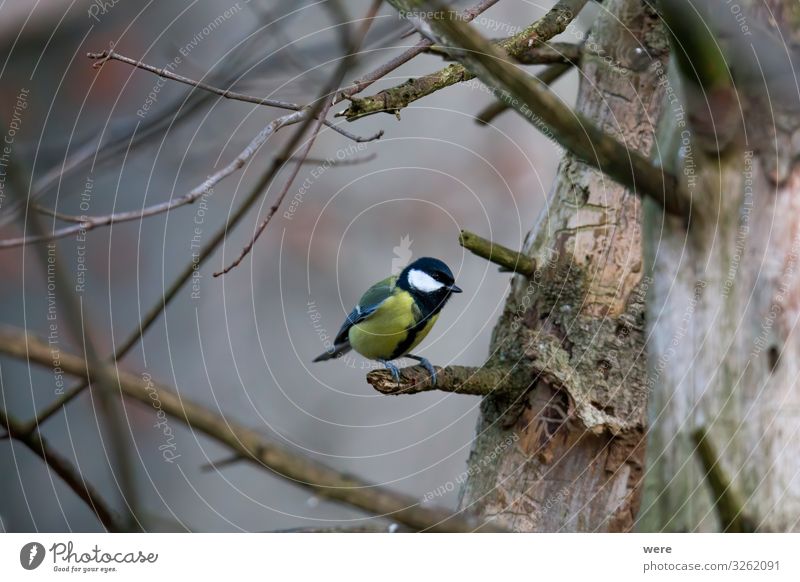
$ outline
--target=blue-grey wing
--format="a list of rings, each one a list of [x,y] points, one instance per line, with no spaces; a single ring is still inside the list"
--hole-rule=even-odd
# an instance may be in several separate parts
[[[377,283],[368,289],[362,296],[357,305],[350,313],[341,327],[335,339],[334,343],[338,345],[348,340],[348,334],[351,327],[364,320],[374,313],[380,306],[392,293],[395,287],[396,277],[392,276]]]

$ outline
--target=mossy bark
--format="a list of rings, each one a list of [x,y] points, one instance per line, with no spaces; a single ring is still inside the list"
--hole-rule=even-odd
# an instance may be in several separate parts
[[[645,354],[644,300],[649,282],[643,278],[639,198],[588,166],[565,154],[548,203],[528,239],[525,251],[538,265],[533,278],[516,275],[504,313],[495,329],[489,363],[524,369],[528,388],[521,397],[489,397],[484,400],[461,503],[516,531],[617,531],[631,529],[639,505],[644,456],[647,387]],[[598,50],[584,58],[577,110],[634,150],[649,156],[662,103],[657,73],[666,58],[668,41],[656,14],[647,6],[635,0],[609,0],[588,41]]]

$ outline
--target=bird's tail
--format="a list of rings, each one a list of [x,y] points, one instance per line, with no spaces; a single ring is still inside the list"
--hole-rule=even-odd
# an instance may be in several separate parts
[[[342,342],[344,343],[334,345],[332,349],[323,353],[314,359],[313,362],[319,362],[337,358],[343,355],[348,352],[352,349],[349,341]]]

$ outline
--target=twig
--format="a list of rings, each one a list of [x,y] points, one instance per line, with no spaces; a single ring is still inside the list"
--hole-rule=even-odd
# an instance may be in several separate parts
[[[350,107],[338,115],[343,116],[349,121],[379,112],[396,113],[411,103],[434,92],[457,83],[470,80],[476,76],[461,64],[452,64],[436,72],[415,79],[365,98],[352,98]],[[503,51],[513,58],[519,54],[528,53],[564,30],[589,0],[560,0],[547,14],[517,35],[500,42],[495,48],[499,51]],[[398,9],[410,8],[405,1],[391,0],[390,3]],[[459,20],[458,18],[432,19],[429,24],[439,23],[443,20]],[[419,3],[411,3],[416,8]]]
[[[573,111],[538,82],[521,71],[496,47],[472,28],[450,17],[428,21],[432,29],[459,47],[458,58],[473,70],[482,81],[495,92],[496,96],[506,102],[539,129],[549,134],[551,138],[584,163],[596,168],[640,196],[648,196],[671,214],[685,217],[688,212],[683,199],[676,194],[677,184],[675,177],[656,168],[645,156],[629,148],[596,126],[582,114]],[[420,2],[419,5],[429,10],[442,10],[439,2]],[[399,0],[388,0],[393,4]]]
[[[325,164],[331,167],[340,167],[363,164],[376,159],[378,153],[373,153],[366,156],[341,159],[339,158],[334,159],[312,158],[313,157],[302,158],[298,156],[294,156],[278,161],[284,163],[290,161],[298,162],[304,165],[321,165]]]
[[[115,374],[122,394],[150,408],[156,397],[161,404],[161,410],[193,430],[201,432],[252,462],[323,497],[360,508],[375,515],[389,518],[416,530],[437,531],[499,531],[492,524],[481,522],[464,512],[454,514],[447,509],[422,507],[416,499],[362,481],[352,476],[347,475],[265,438],[256,431],[243,426],[154,382],[144,383],[140,375],[108,366],[107,373]],[[20,359],[47,367],[52,364],[49,346],[46,342],[15,328],[0,325],[0,352]],[[62,350],[60,364],[65,373],[80,377],[97,374],[98,370],[88,370],[84,358]]]
[[[566,63],[558,63],[549,66],[534,78],[545,85],[549,86],[565,74],[572,68],[573,64],[570,62]],[[483,125],[487,125],[493,121],[497,116],[510,109],[507,103],[500,101],[496,101],[477,114],[476,118],[476,122]]]
[[[514,56],[514,60],[519,64],[529,65],[562,64],[566,63],[575,64],[579,61],[582,53],[581,45],[572,43],[552,42],[547,42],[541,45],[529,47]],[[452,59],[449,48],[433,45],[427,52],[440,55],[447,59]],[[502,42],[509,39],[503,39],[492,43],[502,46]]]
[[[258,225],[252,237],[242,250],[237,258],[231,263],[220,271],[214,272],[212,277],[218,277],[228,273],[239,265],[250,252],[258,239],[264,231],[280,207],[304,162],[303,161],[310,151],[317,136],[322,124],[318,121],[314,125],[311,135],[304,145],[293,168],[281,191],[278,195],[275,202],[270,208],[267,215]],[[326,100],[320,112],[320,116],[323,117],[328,113],[332,104],[331,100]]]
[[[428,39],[422,39],[414,46],[354,82],[352,86],[341,90],[336,102],[347,99],[360,92],[399,67],[430,48],[434,43]],[[484,0],[475,6],[466,10],[461,14],[465,22],[469,22],[477,16],[498,2],[500,0]]]
[[[275,119],[263,128],[241,153],[222,169],[208,177],[205,181],[182,196],[138,210],[118,213],[102,216],[89,217],[84,221],[69,227],[65,227],[44,235],[38,235],[0,240],[0,248],[11,248],[44,241],[54,240],[103,226],[129,221],[138,220],[167,212],[173,209],[193,202],[203,195],[212,191],[213,187],[245,165],[257,152],[270,136],[282,127],[303,121],[308,117],[309,109],[304,109]]]
[[[506,270],[514,272],[530,277],[534,274],[536,267],[535,261],[529,257],[522,253],[515,251],[486,239],[468,231],[462,230],[459,237],[459,244],[466,249],[476,255],[501,266]]]
[[[242,250],[237,258],[223,270],[213,273],[214,277],[222,276],[238,266],[249,253],[278,210],[289,191],[312,147],[327,115],[334,101],[328,96],[340,83],[361,45],[368,31],[373,18],[382,4],[382,0],[375,0],[370,7],[368,14],[358,32],[356,40],[352,44],[349,51],[339,64],[331,82],[327,88],[322,92],[323,98],[316,102],[312,114],[316,119],[309,138],[303,146],[298,156],[298,160],[272,206],[270,208],[267,215],[257,227],[252,237]]]
[[[583,50],[582,44],[567,43],[559,42],[546,42],[539,46],[534,45],[524,48],[519,52],[514,55],[515,62],[522,64],[562,64],[577,65],[581,58]]]
[[[26,433],[17,421],[0,408],[0,423],[8,432],[9,437],[22,443],[43,460],[45,464],[55,472],[79,498],[84,501],[108,532],[120,532],[125,531],[125,527],[119,523],[109,507],[96,490],[74,467],[70,462],[55,451],[42,436],[37,433]]]
[[[292,102],[252,96],[230,90],[218,88],[201,81],[196,80],[171,72],[165,67],[159,68],[115,52],[113,42],[109,49],[99,52],[89,52],[85,55],[90,59],[97,61],[91,66],[96,69],[100,69],[109,61],[115,60],[152,73],[160,77],[195,87],[218,95],[224,98],[288,110],[298,111],[303,108]]]
[[[348,159],[335,159],[307,158],[303,160],[295,156],[287,158],[279,158],[276,160],[282,164],[291,161],[297,161],[304,165],[326,165],[330,167],[341,167],[366,163],[373,160],[378,156],[375,152],[366,156]],[[42,214],[54,217],[64,222],[68,222],[78,224],[83,224],[87,221],[87,217],[62,213],[37,204],[32,204],[33,209]]]
[[[670,34],[673,55],[677,63],[677,70],[684,81],[681,86],[688,113],[687,120],[691,126],[693,142],[707,152],[716,154],[726,147],[739,127],[741,88],[737,88],[733,82],[728,59],[721,51],[721,46],[708,24],[714,20],[710,5],[698,4],[684,0],[664,0],[658,3],[660,14]]]
[[[722,531],[732,533],[751,533],[756,531],[756,521],[745,512],[745,504],[740,494],[734,487],[730,479],[726,474],[720,462],[716,448],[710,440],[706,428],[701,427],[691,433],[691,437],[695,445],[695,450],[705,472],[705,476],[718,514]]]
[[[106,62],[113,60],[121,62],[142,70],[150,72],[160,77],[188,85],[231,100],[295,111],[304,110],[304,106],[296,103],[254,96],[213,86],[204,82],[173,73],[165,68],[159,68],[114,52],[113,43],[110,48],[99,53],[91,52],[87,53],[87,57],[97,61],[92,65],[95,69],[102,67]],[[365,142],[380,138],[382,134],[369,137],[359,137],[327,119],[322,122],[331,129],[356,142]]]
[[[393,395],[405,395],[434,390],[463,394],[484,396],[504,392],[511,383],[509,377],[510,371],[506,369],[497,367],[465,367],[461,366],[435,367],[436,373],[436,385],[432,384],[429,372],[423,367],[418,365],[400,369],[400,379],[399,384],[394,378],[389,370],[372,370],[367,375],[367,382],[382,394]]]

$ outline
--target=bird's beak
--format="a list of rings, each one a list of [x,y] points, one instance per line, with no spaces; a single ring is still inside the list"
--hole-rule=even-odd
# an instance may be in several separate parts
[[[463,290],[454,284],[450,286],[449,289],[452,293],[461,293],[462,291]]]

